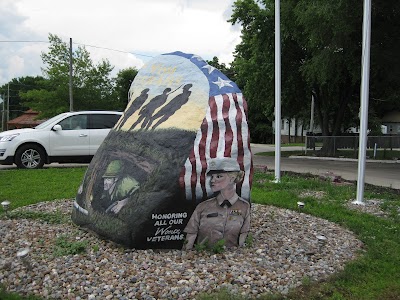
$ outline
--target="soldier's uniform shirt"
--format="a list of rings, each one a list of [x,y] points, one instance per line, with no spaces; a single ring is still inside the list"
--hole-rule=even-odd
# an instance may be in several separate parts
[[[198,204],[189,221],[184,231],[188,234],[197,234],[196,243],[201,243],[206,241],[212,245],[221,239],[225,239],[225,246],[230,247],[238,246],[244,243],[244,239],[241,239],[241,243],[239,243],[239,237],[242,235],[245,239],[250,227],[250,206],[249,202],[241,198],[236,194],[230,199],[223,199],[220,193],[218,196],[210,199]],[[228,200],[231,205],[229,208],[227,205],[220,207],[224,200]]]

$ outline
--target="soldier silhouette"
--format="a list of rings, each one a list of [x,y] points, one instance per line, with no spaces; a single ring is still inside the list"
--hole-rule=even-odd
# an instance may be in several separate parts
[[[171,88],[166,88],[161,95],[159,95],[153,98],[149,103],[142,107],[140,111],[139,112],[139,117],[137,121],[132,125],[130,129],[134,129],[143,119],[143,123],[141,125],[141,129],[145,128],[148,123],[151,119],[151,117],[155,110],[159,107],[163,105],[166,101],[170,91],[171,91]]]
[[[148,94],[147,94],[149,90],[150,89],[146,88],[141,93],[132,103],[126,111],[123,116],[121,120],[117,126],[117,129],[121,128],[125,123],[132,115],[135,112],[142,106],[147,99],[148,98]]]
[[[158,111],[151,119],[148,123],[146,127],[146,129],[150,129],[150,128],[152,124],[156,119],[160,118],[157,122],[153,127],[152,129],[154,129],[164,122],[183,106],[183,105],[187,103],[192,92],[188,90],[194,85],[190,84],[186,84],[183,88],[183,89],[182,93],[173,98],[173,99]]]

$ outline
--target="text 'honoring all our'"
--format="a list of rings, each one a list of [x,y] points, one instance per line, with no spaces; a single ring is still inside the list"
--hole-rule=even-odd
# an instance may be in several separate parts
[[[147,242],[158,242],[169,241],[184,240],[184,235],[181,229],[177,228],[174,228],[174,225],[183,225],[184,221],[187,217],[186,211],[181,213],[176,213],[156,214],[152,214],[152,220],[155,220],[154,225],[156,228],[154,235],[155,236],[147,237]]]

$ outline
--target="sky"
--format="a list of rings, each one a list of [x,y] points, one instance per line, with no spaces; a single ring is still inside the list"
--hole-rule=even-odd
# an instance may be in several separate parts
[[[132,67],[139,69],[156,55],[177,51],[196,54],[207,60],[217,57],[221,63],[229,64],[233,59],[233,52],[240,39],[240,26],[233,26],[227,21],[231,16],[233,0],[75,0],[64,1],[46,0],[0,0],[0,86],[17,77],[43,75],[40,67],[43,67],[40,53],[48,51],[48,37],[50,33],[59,37],[68,45],[71,37],[74,49],[82,45],[90,52],[92,60],[96,63],[105,58],[115,67],[112,75],[125,68]]]

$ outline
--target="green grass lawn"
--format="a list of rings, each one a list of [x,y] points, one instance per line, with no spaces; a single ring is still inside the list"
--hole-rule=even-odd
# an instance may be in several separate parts
[[[295,155],[296,156],[304,156],[304,151],[300,150],[283,150],[285,151],[281,151],[281,157],[287,157]],[[260,152],[255,155],[268,156],[274,157],[275,156],[275,152]]]
[[[298,175],[290,173],[283,173],[280,183],[273,183],[274,174],[255,173],[252,190],[252,202],[296,210],[298,200],[306,203],[304,212],[339,224],[353,231],[365,246],[365,252],[357,259],[348,264],[342,272],[336,274],[323,282],[304,281],[303,286],[292,291],[287,296],[277,295],[262,295],[259,299],[269,300],[274,299],[298,299],[302,300],[323,299],[338,300],[342,299],[357,300],[366,300],[370,299],[389,300],[400,299],[400,191],[370,186],[366,186],[364,195],[365,199],[378,199],[382,201],[381,208],[386,214],[385,218],[372,215],[347,208],[344,204],[356,198],[356,185],[337,185],[310,175]],[[85,168],[51,168],[40,170],[6,170],[0,171],[0,200],[11,200],[12,208],[44,201],[74,197],[85,172]],[[202,300],[215,299],[251,299],[240,295],[233,295],[226,291],[222,291],[216,294],[202,294],[197,298]],[[301,194],[305,191],[323,192],[325,196],[322,200],[309,196],[302,198]],[[0,288],[0,299],[29,299],[6,293],[4,288]]]
[[[351,230],[364,242],[367,251],[363,257],[349,264],[344,271],[323,284],[312,284],[297,291],[293,291],[291,295],[292,299],[400,299],[393,296],[400,297],[400,281],[398,280],[400,272],[400,219],[399,215],[400,201],[399,193],[389,189],[366,187],[365,199],[381,199],[385,202],[382,206],[390,217],[386,219],[350,210],[343,205],[347,202],[356,198],[356,188],[352,185],[338,186],[328,182],[322,182],[318,179],[312,178],[305,179],[301,176],[283,177],[280,184],[266,182],[262,184],[257,183],[258,178],[274,179],[272,176],[256,175],[256,182],[254,186],[252,195],[255,202],[265,204],[292,209],[296,209],[295,205],[302,191],[322,191],[326,193],[325,202],[310,197],[303,200],[307,203],[305,212],[339,224]]]
[[[286,147],[284,148],[297,146],[300,147],[304,147],[305,145],[305,143],[289,143],[287,144],[281,144],[281,147]]]
[[[15,208],[44,201],[50,201],[55,199],[74,198],[85,173],[86,167],[79,168],[50,168],[35,170],[14,169],[4,170],[0,170],[0,202],[8,199],[11,203],[11,208]]]

